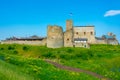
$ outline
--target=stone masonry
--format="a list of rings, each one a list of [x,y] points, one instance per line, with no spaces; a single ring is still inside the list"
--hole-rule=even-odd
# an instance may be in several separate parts
[[[63,38],[64,40],[63,35],[63,31],[62,27],[58,26],[48,26],[47,39],[47,47],[53,48],[57,48],[65,46],[64,45],[64,43]]]

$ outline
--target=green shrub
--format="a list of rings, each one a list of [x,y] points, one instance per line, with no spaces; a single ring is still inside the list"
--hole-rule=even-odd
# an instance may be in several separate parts
[[[0,50],[4,50],[4,48],[0,48]]]
[[[60,58],[63,59],[67,60],[71,59],[71,55],[69,54],[60,54]]]
[[[8,46],[8,50],[13,50],[16,49],[12,46]]]
[[[97,58],[98,57],[100,58],[104,56],[101,54],[97,54]]]
[[[48,52],[41,55],[46,58],[55,58],[56,57],[55,54],[52,53],[52,52]]]
[[[62,53],[59,51],[57,51],[57,53]]]
[[[71,53],[75,51],[74,50],[70,48],[68,50],[67,48],[67,53]]]
[[[80,58],[84,60],[88,60],[89,59],[89,55],[87,53],[83,54],[85,53],[81,53],[80,56]]]
[[[25,63],[25,62],[20,60],[19,58],[10,56],[6,56],[5,59],[6,62],[11,64],[19,66],[23,66]]]
[[[5,60],[5,59],[4,55],[0,55],[0,60]]]
[[[28,51],[29,49],[29,47],[27,46],[23,46],[23,48],[21,48],[25,51]]]
[[[14,49],[13,54],[18,54],[18,52],[19,51],[15,50]]]
[[[78,58],[80,58],[84,60],[87,60],[95,56],[91,53],[85,52],[79,52],[81,53],[77,53],[76,56]]]
[[[65,59],[66,54],[65,56],[65,54],[60,54],[60,58]]]

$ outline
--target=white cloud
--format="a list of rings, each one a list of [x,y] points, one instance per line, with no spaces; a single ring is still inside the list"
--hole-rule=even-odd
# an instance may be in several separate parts
[[[120,10],[110,10],[106,12],[104,16],[104,17],[113,16],[120,14]]]

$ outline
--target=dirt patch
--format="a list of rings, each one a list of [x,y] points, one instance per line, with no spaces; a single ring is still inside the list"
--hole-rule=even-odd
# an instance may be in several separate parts
[[[79,68],[75,68],[67,66],[62,65],[47,59],[45,61],[51,64],[52,64],[58,68],[71,71],[78,72],[82,72],[93,76],[100,79],[101,80],[110,80],[112,79],[105,78],[105,77],[94,72],[89,71],[87,70],[83,70]]]

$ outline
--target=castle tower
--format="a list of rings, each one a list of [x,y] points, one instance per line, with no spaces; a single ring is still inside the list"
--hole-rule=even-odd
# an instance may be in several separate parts
[[[64,43],[63,38],[63,31],[62,27],[58,26],[48,26],[47,37],[47,47],[52,48],[58,48],[63,47]]]
[[[73,24],[72,20],[67,20],[66,23],[66,31],[69,30],[73,29]]]
[[[112,32],[108,32],[108,36],[113,36],[113,33]]]
[[[73,47],[73,25],[72,20],[67,20],[66,23],[66,32],[64,32],[64,47]]]

